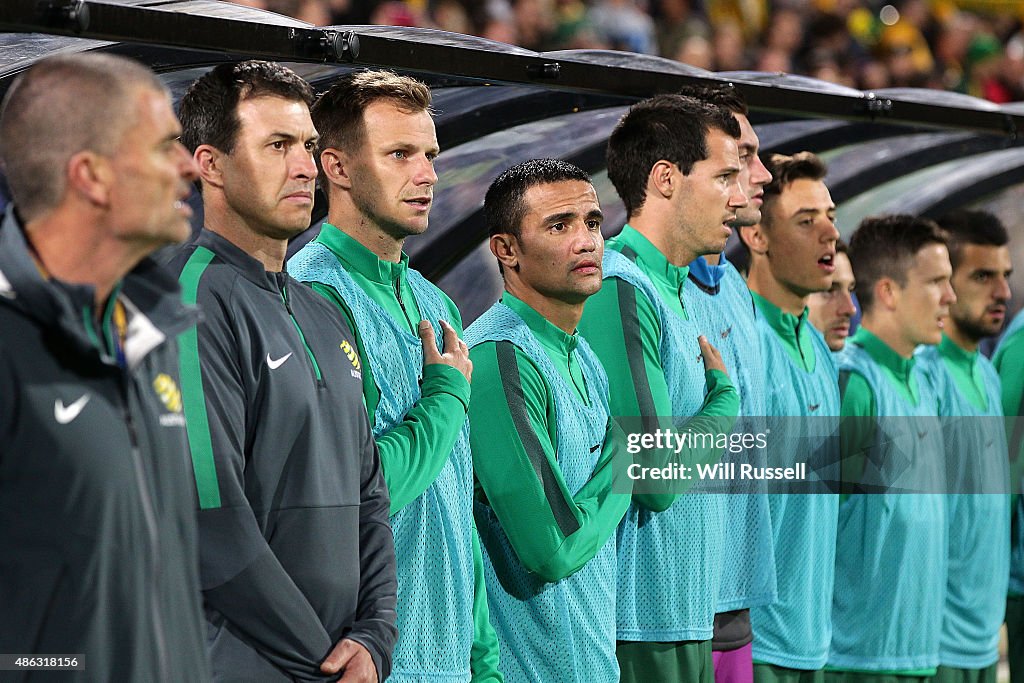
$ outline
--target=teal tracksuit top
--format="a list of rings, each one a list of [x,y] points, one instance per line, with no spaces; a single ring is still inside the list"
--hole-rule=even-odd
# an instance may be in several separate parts
[[[939,396],[926,370],[912,359],[903,359],[867,329],[861,328],[839,355],[843,396],[843,417],[857,413],[852,432],[842,432],[844,467],[854,458],[864,458],[859,483],[874,488],[875,493],[854,493],[841,502],[836,557],[836,589],[833,602],[833,636],[829,668],[926,675],[939,664],[939,646],[947,567],[946,514],[945,496],[937,493],[904,493],[899,489],[943,491],[943,433],[937,416]],[[873,410],[847,410],[857,396],[874,406]]]
[[[947,519],[949,540],[948,577],[940,646],[940,665],[977,670],[990,666],[998,660],[999,633],[1005,614],[1005,597],[1008,585],[1010,552],[1010,499],[1003,492],[1010,477],[1002,408],[999,376],[989,360],[977,352],[968,353],[946,336],[938,347],[928,347],[919,353],[919,358],[933,375],[939,391],[947,458],[947,475],[958,479],[949,481]],[[970,386],[961,386],[960,380],[968,380]]]
[[[801,670],[819,670],[826,664],[831,637],[831,605],[833,588],[838,495],[829,493],[768,494],[779,593],[775,603],[750,610],[754,633],[753,654],[755,661]],[[771,465],[779,465],[778,459],[791,452],[796,459],[828,464],[838,462],[839,445],[836,433],[840,406],[836,363],[821,334],[808,323],[806,310],[798,317],[782,312],[776,305],[754,294],[759,314],[757,321],[766,376],[770,378],[765,407],[776,435],[772,437]],[[818,475],[828,478],[827,469]]]
[[[474,638],[473,623],[474,572],[472,546],[472,476],[468,420],[462,416],[463,427],[450,455],[434,482],[418,497],[391,516],[397,566],[399,638],[395,650],[391,682],[412,681],[427,677],[435,681],[470,681],[470,656]],[[381,395],[371,422],[375,438],[402,422],[409,408],[420,398],[420,378],[423,366],[422,341],[400,325],[365,293],[325,245],[313,241],[289,261],[289,268],[297,279],[323,283],[335,289],[347,303],[363,340],[372,340],[372,352],[366,357]],[[436,340],[444,339],[438,320],[448,320],[448,310],[434,286],[413,270],[407,272],[420,314],[434,325]]]
[[[767,409],[766,400],[768,375],[763,361],[755,308],[745,281],[742,276],[723,254],[719,265],[710,265],[701,256],[689,265],[690,284],[682,290],[684,304],[695,325],[720,352],[740,395],[740,415],[733,433],[756,433],[762,431]],[[742,494],[724,495],[725,510],[723,548],[723,570],[716,611],[722,612],[770,604],[776,599],[775,557],[767,496],[762,493]],[[731,453],[723,457],[725,461],[760,464],[760,451],[752,448],[737,454]]]

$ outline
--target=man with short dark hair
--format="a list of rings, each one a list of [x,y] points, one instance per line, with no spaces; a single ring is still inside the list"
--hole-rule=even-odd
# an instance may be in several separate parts
[[[771,466],[780,464],[778,457],[792,457],[827,465],[838,461],[838,444],[832,435],[840,407],[836,365],[823,338],[808,322],[807,298],[830,287],[837,232],[834,223],[835,207],[824,181],[826,168],[819,158],[807,152],[789,156],[773,154],[767,164],[773,178],[765,188],[760,223],[741,229],[741,236],[751,255],[748,282],[758,314],[757,321],[765,373],[770,379],[765,398],[767,415],[772,416],[774,448],[768,452]],[[801,494],[776,491],[768,495],[779,591],[774,604],[752,608],[754,676],[757,681],[820,681],[829,646],[838,496],[822,492]]]
[[[610,437],[607,378],[596,356],[576,330],[586,299],[601,287],[602,212],[587,173],[564,161],[546,159],[526,161],[505,171],[490,185],[483,207],[492,250],[502,270],[506,292],[466,331],[475,369],[470,417],[476,492],[476,514],[483,541],[491,613],[501,645],[501,662],[507,681],[611,682],[620,680],[615,654],[616,555],[613,534],[630,501],[629,493],[612,493],[616,439]]]
[[[1004,429],[1000,377],[990,361],[978,352],[983,338],[996,336],[1002,328],[1011,294],[1008,280],[1012,270],[1007,231],[997,217],[988,212],[961,210],[945,215],[937,221],[947,237],[955,297],[939,345],[923,350],[920,362],[927,363],[939,390],[946,450],[947,504],[948,572],[936,679],[945,683],[968,683],[974,681],[996,681],[1000,632],[1005,613],[1010,563],[1010,498],[995,494],[1004,492],[1009,478],[1008,455]]]
[[[725,497],[724,565],[712,644],[716,683],[749,683],[752,678],[752,631],[749,608],[769,604],[776,599],[775,561],[767,497],[761,494],[732,492]],[[726,258],[724,252],[698,256],[689,266],[688,284],[683,291],[684,308],[692,315],[699,330],[716,343],[739,391],[741,416],[733,433],[755,433],[766,414],[767,377],[761,355],[761,344],[751,342],[750,334],[757,335],[756,311],[744,278]],[[733,86],[686,88],[683,93],[716,105],[732,113],[739,124],[741,133],[737,142],[740,164],[739,182],[748,199],[747,206],[736,209],[735,227],[753,225],[760,222],[763,188],[773,178],[758,156],[759,140],[749,120],[746,101]],[[758,455],[754,448],[727,456],[732,462],[757,463]]]
[[[858,297],[864,314],[861,325],[839,356],[843,419],[841,433],[843,494],[839,510],[839,532],[836,548],[836,585],[832,613],[833,629],[827,679],[835,682],[888,680],[892,675],[921,680],[932,677],[939,662],[940,638],[947,566],[946,505],[940,493],[945,485],[943,466],[944,438],[937,418],[940,396],[925,366],[913,355],[919,345],[937,345],[942,339],[943,325],[955,296],[950,284],[951,268],[945,239],[933,221],[905,214],[864,219],[850,240],[849,253],[858,284]]]
[[[846,244],[840,239],[836,245],[836,253],[833,260],[834,271],[832,275],[832,285],[827,291],[814,293],[809,296],[807,301],[808,319],[815,328],[822,333],[827,344],[832,352],[836,353],[842,350],[850,333],[851,321],[857,311],[854,296],[856,283]]]
[[[740,402],[717,351],[704,338],[684,309],[683,289],[687,282],[688,266],[697,256],[722,252],[737,213],[749,201],[739,182],[738,123],[728,111],[679,95],[661,95],[632,106],[610,136],[607,153],[609,176],[627,209],[629,223],[617,237],[609,241],[603,264],[604,287],[589,300],[579,327],[609,373],[612,415],[639,418],[645,433],[668,427],[684,431],[686,418],[694,432],[718,434],[731,429]],[[671,490],[637,491],[618,532],[618,657],[624,681],[713,681],[711,639],[722,574],[724,500],[705,493],[680,496],[684,483]],[[688,467],[718,459],[721,450],[697,446],[681,451],[677,459]]]
[[[472,368],[457,306],[443,292],[412,268],[402,249],[407,238],[427,230],[437,176],[432,165],[439,152],[430,106],[431,93],[423,82],[386,71],[367,70],[341,77],[317,102],[311,114],[322,136],[317,153],[329,206],[328,217],[318,236],[290,260],[291,271],[324,297],[353,330],[356,351],[362,359],[362,393],[380,452],[383,473],[391,495],[391,521],[395,537],[398,584],[398,640],[391,680],[399,683],[443,676],[449,680],[499,680],[497,639],[489,623],[478,539],[472,518],[472,468],[467,417]]]
[[[197,168],[177,139],[180,130],[167,90],[146,67],[124,58],[93,53],[56,56],[39,61],[16,80],[7,93],[0,114],[0,154],[14,200],[0,227],[0,549],[0,653],[51,657],[74,669],[55,675],[76,680],[177,682],[208,680],[210,673],[202,635],[196,522],[178,375],[177,334],[195,326],[195,311],[182,306],[177,284],[147,256],[159,247],[180,242],[189,235],[187,199]]]
[[[200,510],[203,585],[215,677],[221,680],[273,681],[334,679],[340,671],[345,681],[378,681],[388,677],[395,638],[395,579],[393,542],[388,524],[388,495],[360,393],[360,366],[351,331],[320,296],[289,276],[284,268],[288,240],[308,227],[317,172],[312,153],[318,138],[309,113],[312,89],[292,71],[271,62],[252,61],[217,66],[192,85],[180,104],[185,139],[200,167],[205,219],[204,231],[174,258],[186,299],[200,303],[206,316],[197,333],[183,339],[183,390]]]

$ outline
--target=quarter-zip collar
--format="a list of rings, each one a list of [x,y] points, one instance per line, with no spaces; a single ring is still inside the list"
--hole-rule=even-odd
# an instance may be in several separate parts
[[[861,326],[849,341],[863,348],[877,364],[888,370],[891,374],[905,385],[909,384],[916,361],[916,357],[904,358],[900,355],[871,331]]]
[[[959,390],[970,403],[981,410],[988,410],[988,399],[985,384],[978,361],[979,357],[979,351],[969,351],[961,347],[944,333],[937,350],[949,370]]]
[[[724,276],[727,268],[731,266],[724,252],[720,255],[719,264],[715,265],[708,263],[704,256],[699,256],[689,264],[689,278],[697,286],[710,295],[717,295],[719,291],[719,284]]]
[[[636,255],[635,263],[651,280],[662,299],[669,309],[684,318],[688,318],[683,301],[683,289],[686,284],[689,270],[688,266],[676,266],[669,262],[665,255],[641,233],[627,224],[619,235],[608,242],[608,247],[630,256],[630,252]]]
[[[979,355],[978,351],[969,351],[961,347],[944,333],[938,348],[940,355],[951,363],[957,365],[968,373],[972,372]]]
[[[563,357],[575,350],[579,342],[578,332],[571,335],[567,334],[527,304],[507,291],[502,294],[501,302],[510,308],[521,317],[535,336],[545,348]]]
[[[916,362],[916,357],[904,358],[871,331],[861,326],[853,336],[849,338],[848,343],[853,343],[860,347],[880,366],[896,387],[902,396],[915,406],[919,403],[917,387],[912,375]]]
[[[568,334],[545,318],[523,301],[506,291],[502,294],[501,302],[510,308],[523,320],[563,378],[576,391],[577,395],[584,403],[589,404],[589,397],[581,367],[574,354],[579,342],[579,333]]]
[[[403,252],[398,263],[382,260],[374,253],[342,230],[328,223],[324,223],[316,240],[328,248],[341,262],[350,273],[357,273],[369,280],[383,284],[392,284],[397,281],[404,283],[407,279],[409,257]]]
[[[806,306],[798,317],[786,312],[766,298],[751,290],[751,295],[757,309],[761,313],[780,341],[791,359],[807,372],[814,372],[816,357],[809,327],[810,323],[807,319],[808,311]]]
[[[609,245],[621,252],[623,246],[628,247],[637,254],[637,260],[645,273],[678,292],[680,297],[688,276],[689,266],[677,266],[669,262],[663,253],[641,233],[631,226],[626,224],[620,234],[610,241]]]
[[[194,244],[208,249],[254,284],[264,289],[279,293],[287,279],[287,272],[284,268],[281,272],[270,272],[265,269],[264,264],[224,237],[208,229],[203,228]]]

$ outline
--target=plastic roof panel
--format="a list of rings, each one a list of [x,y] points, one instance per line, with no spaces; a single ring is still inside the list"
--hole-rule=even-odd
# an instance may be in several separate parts
[[[542,53],[542,57],[611,67],[626,68],[640,68],[651,71],[701,77],[710,77],[714,75],[712,72],[677,61],[658,56],[610,50],[588,50],[572,50],[554,51]]]
[[[837,225],[845,237],[852,232],[864,217],[889,213],[906,213],[936,216],[957,207],[972,203],[1024,180],[1024,148],[1010,148],[946,161],[878,185],[840,205],[837,212]]]
[[[846,232],[859,212],[887,210],[935,211],[952,203],[968,204],[995,193],[1011,203],[1024,161],[1016,129],[1024,129],[1024,102],[1001,106],[955,93],[901,89],[868,93],[802,76],[749,72],[712,73],[659,57],[601,50],[574,50],[540,53],[479,38],[417,28],[369,26],[313,27],[279,15],[215,0],[83,0],[96,11],[86,37],[44,35],[36,31],[68,32],[60,27],[40,26],[30,18],[38,0],[0,0],[0,27],[27,32],[0,33],[0,93],[15,74],[40,57],[63,50],[100,49],[131,55],[151,64],[177,97],[206,69],[219,62],[254,56],[285,62],[321,91],[350,70],[379,66],[419,76],[432,87],[441,152],[437,165],[440,178],[429,232],[407,243],[414,264],[452,293],[472,320],[476,300],[488,306],[500,290],[500,279],[486,245],[481,218],[482,197],[493,178],[510,165],[535,156],[554,156],[574,161],[591,172],[606,214],[606,235],[615,233],[626,215],[607,177],[603,152],[608,134],[626,107],[637,98],[696,82],[733,82],[748,99],[763,150],[789,153],[809,149],[828,156],[832,186]],[[361,53],[344,56],[310,49],[310,43],[331,38],[339,31],[353,31],[361,41]],[[111,35],[124,42],[105,42]]]
[[[798,89],[813,92],[822,92],[834,94],[861,97],[865,96],[865,92],[845,86],[800,75],[777,72],[728,71],[726,72],[716,72],[715,76],[737,82],[755,83],[779,86],[789,89]]]
[[[1000,111],[1000,106],[992,102],[965,94],[956,92],[916,88],[887,88],[873,91],[877,98],[890,98],[925,104],[962,107],[990,111]]]
[[[828,160],[829,172],[826,180],[835,202],[841,203],[874,187],[895,179],[950,160],[966,158],[980,153],[994,151],[1005,148],[1005,140],[996,136],[979,136],[963,132],[937,132],[903,136],[856,145]]]
[[[43,57],[64,52],[75,52],[110,44],[107,42],[35,33],[0,33],[0,78],[9,73],[20,71]]]

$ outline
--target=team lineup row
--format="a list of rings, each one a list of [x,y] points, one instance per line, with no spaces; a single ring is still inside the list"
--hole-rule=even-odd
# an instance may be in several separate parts
[[[464,330],[456,304],[408,265],[404,240],[428,230],[438,150],[427,85],[386,71],[354,71],[320,96],[285,66],[256,61],[219,65],[191,85],[175,115],[161,82],[141,65],[108,55],[45,58],[12,85],[0,112],[0,154],[14,201],[0,228],[0,608],[0,653],[82,653],[84,680],[603,681],[995,681],[999,629],[1006,618],[1014,676],[1024,676],[1024,502],[1001,495],[946,496],[898,493],[899,477],[942,478],[951,452],[976,476],[1016,482],[1019,443],[958,417],[1018,415],[1023,392],[1024,318],[1014,320],[992,362],[978,353],[979,342],[1003,328],[1011,267],[1005,229],[991,215],[964,211],[935,222],[903,214],[865,219],[846,247],[840,244],[822,162],[810,153],[761,159],[744,101],[732,88],[700,89],[647,99],[630,108],[609,138],[606,165],[629,218],[621,233],[605,242],[600,201],[587,173],[563,161],[537,158],[502,171],[484,198],[484,222],[505,288],[502,299]],[[611,416],[633,416],[651,435],[683,418],[695,434],[741,426],[743,416],[856,416],[858,425],[830,436],[798,435],[808,457],[843,463],[842,480],[878,486],[875,493],[718,495],[642,489],[623,495],[616,457],[626,445]],[[317,181],[328,197],[328,218],[317,237],[286,262],[288,240],[308,228]],[[723,450],[695,439],[656,457],[695,467],[720,462]],[[193,182],[201,188],[205,226],[163,265],[149,254],[190,236],[188,198]],[[722,253],[735,230],[749,260],[746,278]],[[883,426],[885,416],[912,417],[914,428],[895,433]],[[849,340],[854,284],[864,320]]]

